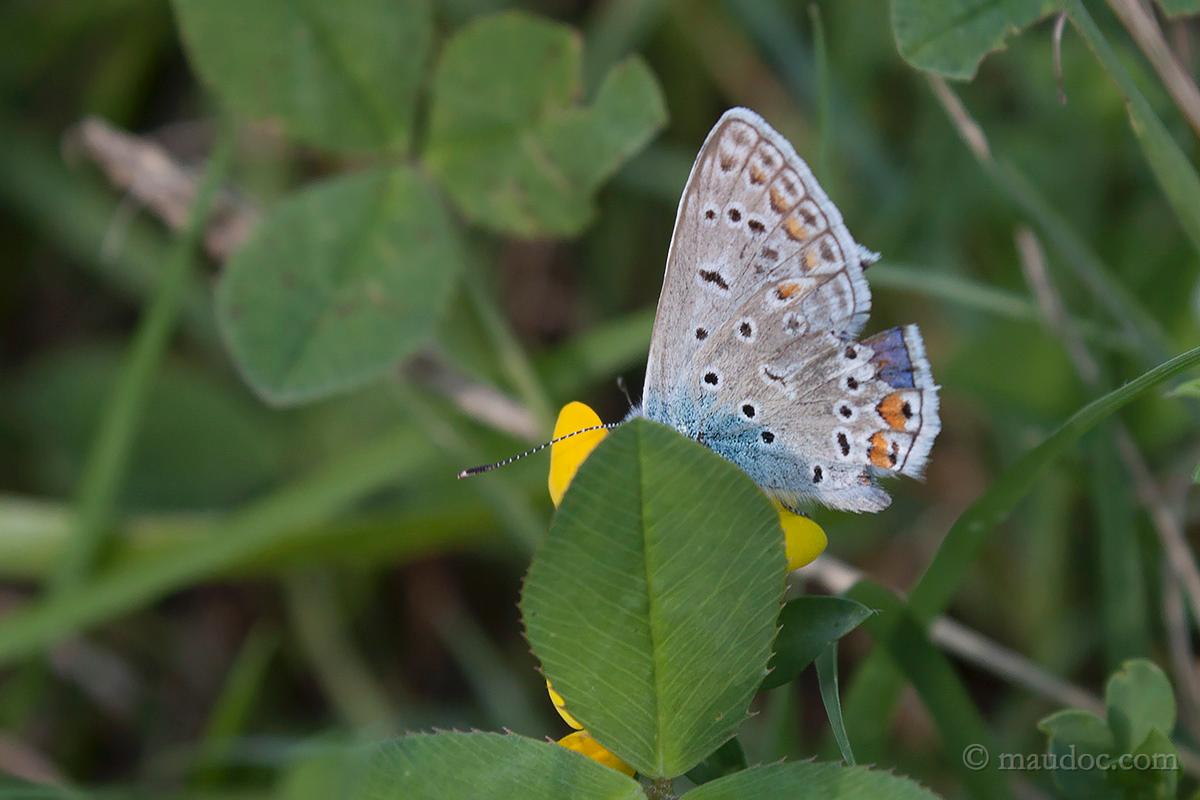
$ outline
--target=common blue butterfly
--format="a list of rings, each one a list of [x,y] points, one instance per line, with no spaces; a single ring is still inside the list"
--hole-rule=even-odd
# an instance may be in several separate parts
[[[861,341],[857,338],[870,313],[870,293],[863,270],[880,257],[854,241],[835,207],[790,144],[755,112],[734,107],[721,117],[700,148],[679,205],[651,342],[642,402],[629,413],[673,426],[741,467],[771,496],[793,511],[811,500],[844,511],[878,511],[890,505],[890,495],[875,482],[877,477],[898,474],[920,477],[939,429],[938,394],[916,325],[888,329]]]
[[[876,478],[895,474],[920,477],[939,429],[938,394],[916,325],[888,329],[860,341],[858,336],[869,315],[871,294],[863,272],[880,256],[854,241],[835,207],[789,142],[753,111],[736,107],[726,112],[706,137],[692,168],[679,204],[651,341],[642,401],[625,419],[642,416],[675,428],[741,467],[765,492],[793,512],[814,501],[839,510],[870,512],[886,509],[891,499]],[[459,478],[488,471],[568,437],[564,436],[511,459],[462,471]]]

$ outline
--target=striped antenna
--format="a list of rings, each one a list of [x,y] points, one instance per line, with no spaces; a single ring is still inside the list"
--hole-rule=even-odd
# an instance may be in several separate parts
[[[520,459],[537,453],[555,444],[578,435],[599,430],[609,430],[619,426],[620,422],[604,424],[586,427],[558,437],[521,453],[509,457],[501,461],[489,464],[472,467],[458,472],[457,477],[461,479],[488,472],[508,465]]]

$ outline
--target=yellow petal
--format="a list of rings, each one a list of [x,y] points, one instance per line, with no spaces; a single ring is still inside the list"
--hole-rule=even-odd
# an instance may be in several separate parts
[[[614,769],[632,777],[635,772],[634,768],[627,764],[613,753],[602,746],[586,730],[580,730],[558,740],[558,744],[566,748],[580,753],[610,768]]]
[[[777,504],[781,524],[785,537],[785,548],[789,571],[795,570],[812,562],[823,552],[827,545],[827,537],[821,526],[810,518],[792,513]]]
[[[556,508],[581,464],[607,434],[607,430],[597,430],[575,436],[551,446],[549,481],[549,493]],[[561,409],[554,430],[552,439],[586,428],[602,424],[601,419],[591,408],[580,402],[570,402]]]
[[[565,700],[552,686],[548,678],[546,681],[546,688],[552,703],[558,713],[567,724],[572,728],[576,730],[582,730],[583,726],[576,721],[565,709]]]

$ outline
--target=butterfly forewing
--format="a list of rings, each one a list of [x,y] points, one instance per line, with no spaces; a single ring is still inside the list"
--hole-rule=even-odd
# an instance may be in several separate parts
[[[861,343],[854,341],[869,315],[870,295],[862,267],[876,257],[853,240],[840,215],[789,143],[753,112],[736,108],[723,115],[704,143],[692,169],[679,206],[651,344],[641,414],[674,426],[740,465],[771,494],[792,507],[812,498],[837,508],[878,511],[890,501],[872,478],[879,473],[920,474],[937,428],[937,396],[916,328],[894,329]]]

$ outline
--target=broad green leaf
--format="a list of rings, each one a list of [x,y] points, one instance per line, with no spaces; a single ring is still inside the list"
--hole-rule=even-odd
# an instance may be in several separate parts
[[[1047,753],[1053,757],[1055,783],[1065,797],[1080,800],[1115,800],[1123,795],[1109,781],[1105,771],[1098,768],[1098,762],[1112,753],[1114,746],[1112,734],[1107,724],[1094,714],[1079,709],[1068,709],[1048,716],[1039,722],[1038,727],[1048,736]]]
[[[581,46],[579,35],[571,28],[521,12],[503,12],[467,24],[447,43],[434,80],[430,136],[425,159],[461,210],[476,224],[503,233],[524,236],[573,234],[581,230],[592,214],[592,196],[599,185],[663,126],[666,114],[658,84],[644,63],[635,57],[611,69],[590,106],[579,107]]]
[[[765,673],[784,587],[785,561],[777,514],[744,472],[704,447],[657,423],[635,418],[607,437],[580,469],[527,576],[521,605],[527,636],[549,679],[566,700],[566,708],[605,746],[647,776],[673,777],[684,773],[733,735]]]
[[[1110,677],[1106,687],[1106,699],[1108,722],[1118,748],[1125,752],[1130,752],[1141,744],[1154,728],[1169,736],[1174,727],[1176,717],[1175,698],[1170,682],[1160,668],[1143,658],[1126,662],[1121,669]]]
[[[693,768],[686,773],[688,779],[698,785],[746,769],[748,765],[745,753],[739,739],[735,737],[727,741]]]
[[[837,656],[837,644],[836,640],[829,643],[817,658],[816,663],[820,694],[834,736],[843,759],[851,767],[856,763],[843,720],[839,692]]]
[[[285,767],[276,783],[272,796],[276,800],[326,800],[333,797],[353,798],[361,796],[367,767],[373,754],[369,748],[333,741],[305,743],[305,755]]]
[[[1185,15],[1200,14],[1200,0],[1158,0],[1159,4],[1165,13],[1171,16],[1178,16]]]
[[[974,77],[979,64],[989,53],[1003,48],[1006,39],[1053,10],[1056,4],[1051,0],[892,0],[891,15],[893,30],[900,54],[914,67],[950,78],[968,80]]]
[[[923,800],[936,800],[936,795],[908,779],[885,772],[830,763],[803,762],[758,766],[705,784],[686,793],[685,800],[760,800],[766,798],[778,798],[782,800]]]
[[[1166,733],[1155,727],[1133,753],[1132,769],[1119,772],[1117,776],[1119,783],[1143,788],[1152,796],[1159,798],[1176,798],[1180,771],[1178,752]]]
[[[772,672],[763,680],[762,689],[769,689],[791,682],[828,646],[853,630],[873,613],[871,609],[854,600],[841,597],[814,595],[804,595],[789,601],[780,614],[780,631],[775,643],[775,651],[771,664]]]
[[[371,761],[362,797],[377,800],[557,800],[568,797],[577,800],[645,800],[637,781],[559,745],[518,736],[489,733],[443,733],[409,735],[381,746]]]
[[[353,388],[386,374],[424,342],[450,298],[463,260],[456,232],[435,193],[407,167],[367,171],[328,181],[288,197],[269,213],[226,266],[217,290],[217,312],[222,331],[245,378],[260,395],[275,403],[295,403]]]
[[[274,118],[290,135],[317,146],[350,150],[405,147],[411,136],[413,105],[430,50],[432,21],[428,0],[360,0],[351,6],[315,0],[174,0],[174,7],[191,62],[203,81],[232,109],[251,118]]]

